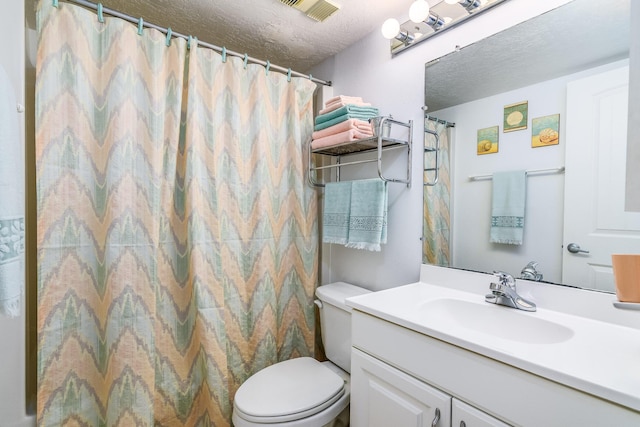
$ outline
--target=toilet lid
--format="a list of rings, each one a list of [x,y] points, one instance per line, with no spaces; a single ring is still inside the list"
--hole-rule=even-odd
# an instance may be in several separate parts
[[[271,418],[270,422],[282,421],[283,417],[288,420],[292,420],[310,416],[322,410],[340,398],[344,393],[344,380],[334,372],[313,358],[303,357],[278,363],[264,369],[250,377],[238,390],[234,399],[234,405],[244,419]]]

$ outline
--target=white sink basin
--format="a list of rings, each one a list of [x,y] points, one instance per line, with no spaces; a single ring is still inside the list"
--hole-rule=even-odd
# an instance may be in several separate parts
[[[536,312],[527,312],[482,301],[474,302],[466,300],[449,298],[440,298],[425,302],[419,305],[420,320],[428,324],[435,325],[445,323],[508,340],[534,344],[552,344],[566,341],[572,337],[574,333],[570,328],[560,324],[540,318]]]
[[[616,296],[600,293],[524,281],[518,284],[520,295],[537,304],[537,312],[529,312],[488,303],[484,299],[493,276],[489,275],[423,265],[422,281],[347,299],[347,304],[356,310],[472,352],[633,409],[640,414],[640,370],[637,365],[640,358],[640,318],[635,311],[622,313],[611,305]],[[598,320],[587,317],[592,311],[600,314]],[[577,314],[578,304],[581,311]]]

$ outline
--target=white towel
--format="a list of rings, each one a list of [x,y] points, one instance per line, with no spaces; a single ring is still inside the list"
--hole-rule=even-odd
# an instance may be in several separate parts
[[[15,96],[13,87],[3,67],[0,65],[0,313],[13,317],[19,316],[24,283],[24,154],[20,140]]]

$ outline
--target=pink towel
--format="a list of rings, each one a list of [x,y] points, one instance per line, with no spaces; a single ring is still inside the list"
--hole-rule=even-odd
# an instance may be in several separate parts
[[[331,98],[325,102],[325,107],[338,102],[342,102],[344,104],[361,102],[362,104],[363,100],[361,97],[357,97],[340,95],[332,98]]]
[[[372,105],[370,103],[360,102],[353,102],[343,103],[342,101],[338,101],[330,104],[326,104],[325,108],[319,111],[318,115],[320,115],[328,113],[342,107],[346,105],[367,106],[367,107]]]
[[[311,145],[312,149],[314,149],[336,145],[341,143],[348,142],[360,139],[368,138],[370,136],[362,133],[354,129],[346,131],[321,138],[313,140]]]
[[[357,119],[349,119],[319,131],[315,131],[312,135],[312,139],[316,140],[317,139],[347,131],[348,130],[357,130],[362,133],[367,135],[367,137],[373,136],[371,125],[369,122]]]

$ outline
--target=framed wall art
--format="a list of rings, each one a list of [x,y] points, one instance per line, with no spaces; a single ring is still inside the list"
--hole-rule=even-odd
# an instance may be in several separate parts
[[[528,101],[524,101],[515,104],[511,104],[504,107],[504,115],[503,132],[508,132],[526,129],[528,121]]]
[[[560,144],[559,143],[559,131],[560,113],[532,119],[532,139],[531,146],[534,148]]]
[[[479,129],[477,132],[477,154],[479,155],[497,153],[498,151],[498,144],[499,126],[487,127],[489,128]]]

